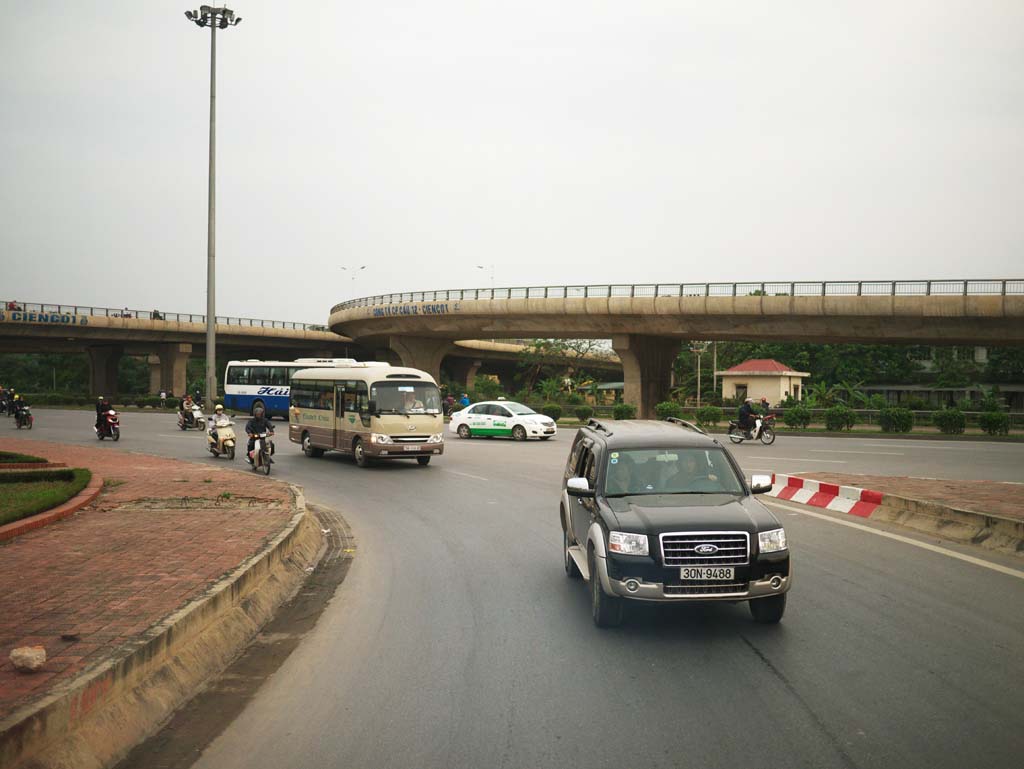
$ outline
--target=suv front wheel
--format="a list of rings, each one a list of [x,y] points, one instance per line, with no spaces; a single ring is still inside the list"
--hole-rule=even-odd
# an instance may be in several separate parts
[[[606,595],[602,587],[600,577],[597,570],[597,559],[593,549],[589,549],[588,562],[591,593],[593,622],[599,627],[616,627],[622,623],[624,608],[622,598]]]
[[[774,624],[780,622],[783,616],[786,605],[786,594],[773,596],[748,601],[751,614],[756,622],[764,624]]]

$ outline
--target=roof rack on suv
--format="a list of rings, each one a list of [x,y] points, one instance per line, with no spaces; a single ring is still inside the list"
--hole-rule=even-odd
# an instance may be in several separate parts
[[[587,426],[592,428],[603,432],[610,437],[613,434],[603,422],[599,420],[594,418],[590,418],[587,423]]]
[[[688,421],[675,417],[667,417],[666,421],[676,424],[680,426],[694,431],[704,435],[707,435],[706,431],[694,424]]]

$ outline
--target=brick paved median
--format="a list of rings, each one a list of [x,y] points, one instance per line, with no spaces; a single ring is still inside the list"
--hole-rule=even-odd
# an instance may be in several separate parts
[[[94,503],[67,519],[0,544],[0,719],[45,694],[51,687],[88,667],[116,655],[119,647],[198,596],[284,530],[294,512],[290,488],[281,482],[231,470],[116,450],[68,446],[37,441],[0,439],[0,450],[19,450],[78,467],[85,467],[104,477],[108,485]],[[17,674],[7,657],[13,647],[38,644],[46,648],[48,660],[42,670],[34,674]]]
[[[798,475],[827,483],[872,489],[883,493],[916,500],[931,502],[953,508],[1018,520],[1024,520],[1024,484],[990,481],[976,481],[929,479],[833,473],[827,472],[806,472]]]

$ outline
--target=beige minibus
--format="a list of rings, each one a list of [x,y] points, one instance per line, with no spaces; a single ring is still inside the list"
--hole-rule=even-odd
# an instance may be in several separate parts
[[[375,460],[415,458],[420,465],[428,465],[431,457],[443,453],[443,420],[439,390],[433,378],[424,371],[377,362],[364,362],[340,367],[297,370],[290,379],[289,437],[292,442],[300,443],[306,456],[317,457],[330,450],[352,455],[359,466],[364,467]]]

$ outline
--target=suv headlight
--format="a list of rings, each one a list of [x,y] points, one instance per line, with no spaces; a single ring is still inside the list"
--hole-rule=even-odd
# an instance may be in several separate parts
[[[759,552],[764,553],[768,553],[781,551],[787,549],[787,541],[785,532],[782,527],[777,529],[758,533]]]
[[[645,556],[649,554],[648,537],[644,534],[629,533],[612,531],[609,535],[609,551],[622,554]]]
[[[381,434],[371,434],[371,443],[378,444],[389,444],[393,443],[392,439],[389,435]]]
[[[427,441],[428,444],[435,444],[443,442],[443,433],[436,434],[430,435]]]

